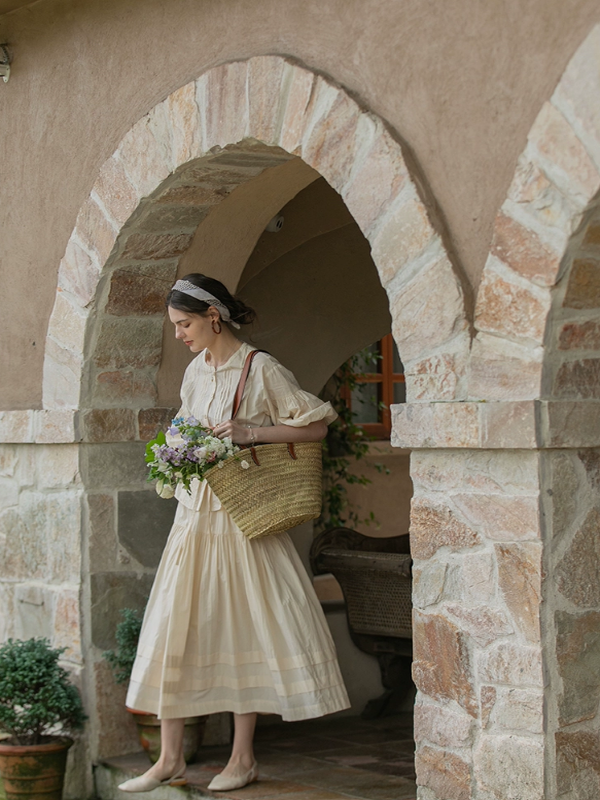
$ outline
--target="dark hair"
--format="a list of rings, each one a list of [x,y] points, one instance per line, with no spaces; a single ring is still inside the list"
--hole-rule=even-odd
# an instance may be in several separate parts
[[[199,273],[192,273],[181,278],[208,292],[227,307],[230,313],[231,320],[241,325],[252,323],[256,317],[255,311],[230,293],[223,283],[218,280]],[[211,304],[198,299],[182,292],[171,289],[166,298],[166,305],[182,311],[200,315],[204,315]]]

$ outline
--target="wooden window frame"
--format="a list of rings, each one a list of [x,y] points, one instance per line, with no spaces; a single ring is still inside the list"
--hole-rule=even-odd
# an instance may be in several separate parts
[[[399,383],[405,383],[405,375],[401,373],[395,373],[393,369],[394,363],[394,344],[391,332],[378,341],[379,348],[378,373],[364,373],[357,377],[357,384],[374,383],[378,385],[378,404],[383,402],[383,407],[380,411],[380,423],[355,423],[364,429],[366,434],[380,440],[389,440],[391,433],[391,416],[390,407],[394,402],[394,384]],[[347,389],[344,393],[344,398],[349,408],[351,408],[351,392]]]

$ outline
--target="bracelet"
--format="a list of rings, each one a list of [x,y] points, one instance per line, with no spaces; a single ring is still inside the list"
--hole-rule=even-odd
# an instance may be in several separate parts
[[[247,425],[248,431],[249,429],[251,439],[250,444],[251,447],[255,446],[256,442],[256,437],[253,429],[251,425]]]

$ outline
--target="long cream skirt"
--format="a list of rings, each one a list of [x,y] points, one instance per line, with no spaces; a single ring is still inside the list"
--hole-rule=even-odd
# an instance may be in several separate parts
[[[288,533],[251,540],[246,538],[206,485],[197,511],[180,502],[148,602],[127,697],[127,706],[166,718],[177,718],[225,711],[275,713],[290,721],[316,717],[350,707],[339,668],[334,645],[321,606]]]

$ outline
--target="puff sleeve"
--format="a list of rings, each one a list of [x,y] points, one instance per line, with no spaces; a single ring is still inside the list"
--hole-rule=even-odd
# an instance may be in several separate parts
[[[274,360],[265,368],[262,376],[265,395],[266,410],[274,425],[283,424],[295,427],[303,427],[313,422],[322,420],[329,424],[337,418],[337,414],[329,402],[324,402],[312,394],[303,390],[292,373]]]

